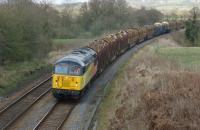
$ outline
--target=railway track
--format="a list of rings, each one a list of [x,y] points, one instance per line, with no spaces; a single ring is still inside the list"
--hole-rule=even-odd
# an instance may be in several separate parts
[[[0,111],[0,129],[3,130],[7,128],[14,122],[30,108],[39,100],[52,89],[50,87],[51,81],[51,77],[48,77],[48,78],[42,81],[42,82],[35,86],[30,90],[23,95],[17,99]]]
[[[68,118],[71,112],[75,106],[75,103],[58,102],[57,102],[51,110],[47,112],[48,113],[44,115],[44,116],[35,127],[34,130],[44,130],[42,129],[51,130],[60,130],[62,127],[64,123]]]

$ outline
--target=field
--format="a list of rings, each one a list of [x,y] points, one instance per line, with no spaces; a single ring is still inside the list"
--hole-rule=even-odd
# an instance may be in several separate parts
[[[170,35],[166,38],[157,39],[154,44],[149,45],[139,51],[139,53],[133,56],[130,60],[118,73],[114,81],[109,85],[109,89],[105,98],[96,116],[97,126],[98,130],[104,129],[105,130],[125,129],[134,130],[197,130],[200,128],[199,123],[200,99],[199,101],[200,88],[199,84],[200,80],[199,68],[200,62],[199,63],[200,48],[181,47],[176,43]]]
[[[157,53],[161,56],[179,63],[181,65],[183,65],[187,67],[188,68],[196,69],[199,70],[200,66],[200,48],[198,47],[178,47],[176,48],[163,48],[158,50]]]
[[[55,64],[55,61],[64,56],[69,50],[83,46],[87,44],[92,39],[57,39],[53,40],[53,46],[52,50],[49,54],[49,56],[41,60],[37,59],[35,59],[31,61],[25,61],[20,63],[10,64],[3,67],[0,67],[0,96],[2,96],[8,93],[13,92],[14,92],[14,90],[22,86],[25,82],[29,82],[35,79],[36,79],[43,74],[52,72],[51,71],[51,67],[54,62]]]

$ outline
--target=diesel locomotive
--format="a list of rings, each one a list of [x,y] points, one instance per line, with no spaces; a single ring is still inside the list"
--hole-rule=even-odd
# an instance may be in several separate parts
[[[184,21],[172,21],[170,22],[155,23],[154,25],[149,25],[142,27],[130,28],[122,30],[115,34],[108,35],[101,39],[96,40],[91,43],[87,46],[74,50],[64,57],[56,62],[54,66],[52,85],[52,90],[53,94],[56,98],[61,99],[68,97],[73,98],[80,98],[84,93],[88,85],[93,78],[97,75],[103,72],[106,67],[111,63],[120,55],[130,48],[144,41],[160,35],[184,28]]]
[[[98,64],[97,59],[97,55],[95,51],[89,48],[85,47],[73,51],[65,57],[56,62],[55,67],[54,65],[53,83],[52,87],[53,89],[53,93],[56,98],[61,98],[66,97],[70,95],[75,97],[79,97],[82,94],[90,80],[96,75],[97,71]]]

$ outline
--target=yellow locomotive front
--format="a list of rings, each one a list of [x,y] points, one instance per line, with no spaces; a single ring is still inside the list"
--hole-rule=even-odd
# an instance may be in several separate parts
[[[53,75],[53,89],[70,90],[79,90],[79,92],[82,88],[83,80],[84,79],[82,75],[83,68],[82,70],[81,66],[76,63],[71,62],[71,63],[69,62],[67,63],[60,63],[56,65],[55,66],[55,73]]]
[[[88,48],[82,48],[71,53],[67,56],[60,60],[55,64],[53,78],[52,84],[53,94],[56,98],[72,97],[80,97],[80,96],[85,89],[87,85],[94,76],[96,74],[97,70],[96,53],[92,50]]]

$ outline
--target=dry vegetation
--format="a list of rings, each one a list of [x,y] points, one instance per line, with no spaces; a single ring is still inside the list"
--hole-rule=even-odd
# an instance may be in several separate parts
[[[132,58],[122,69],[118,74],[115,80],[111,83],[110,87],[111,89],[108,93],[103,103],[100,108],[98,115],[97,114],[98,128],[99,130],[106,129],[121,130],[125,129],[134,130],[198,130],[200,127],[200,102],[199,98],[200,90],[200,75],[197,69],[194,70],[185,66],[185,64],[174,60],[170,60],[170,58],[160,54],[158,50],[165,48],[181,48],[174,44],[170,44],[175,42],[169,39],[161,39],[154,44],[147,46]]]
[[[157,84],[159,84],[158,87],[146,93],[143,100],[143,107],[145,115],[144,118],[146,118],[146,122],[150,130],[198,130],[200,126],[199,127],[200,119],[200,96],[199,98],[200,90],[200,74],[195,72],[188,72],[185,71],[181,72],[170,72],[162,73],[158,75],[160,80]]]

